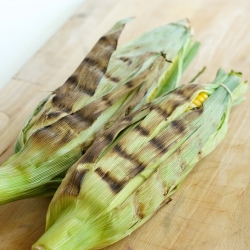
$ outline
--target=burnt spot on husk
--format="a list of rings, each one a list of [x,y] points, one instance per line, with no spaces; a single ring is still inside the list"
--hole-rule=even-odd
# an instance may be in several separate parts
[[[134,161],[134,157],[126,152],[126,151],[122,149],[122,147],[118,144],[116,144],[114,148],[114,150],[117,154],[123,158],[128,160],[132,162]]]
[[[73,75],[71,76],[67,79],[67,82],[73,85],[77,85],[78,80],[77,76]]]
[[[154,138],[153,138],[149,141],[151,145],[152,145],[158,150],[163,153],[165,153],[169,150],[168,149],[165,145],[165,142],[161,139],[156,137]]]
[[[140,125],[137,125],[135,128],[140,134],[146,137],[148,137],[150,135],[150,131],[149,131],[145,128]]]
[[[87,64],[89,68],[90,67],[96,67],[98,65],[96,60],[92,59],[94,58],[87,57],[83,60],[82,64]]]
[[[107,43],[108,41],[108,40],[107,36],[102,36],[99,40],[99,42],[103,43]]]
[[[71,175],[71,176],[67,184],[65,189],[65,193],[71,196],[77,197],[79,195],[81,188],[82,183],[85,176],[88,171],[88,169],[81,169],[83,170],[76,169]]]
[[[163,51],[160,52],[160,53],[162,57],[163,57],[166,62],[173,63],[172,61],[167,59],[167,56],[165,52]]]
[[[56,117],[60,116],[61,112],[56,111],[52,111],[52,112],[46,114],[48,120],[49,119],[50,120],[51,119],[58,118]]]
[[[132,62],[132,60],[126,57],[120,57],[120,60],[127,63],[129,66]]]
[[[72,140],[72,136],[73,136],[71,132],[69,130],[62,136],[61,141],[62,144],[66,144]]]
[[[129,179],[133,178],[141,172],[146,168],[146,165],[138,160],[134,155],[129,154],[123,149],[121,147],[118,143],[114,148],[114,150],[118,155],[127,160],[130,161],[133,166],[129,171],[128,175]]]
[[[134,86],[134,82],[132,81],[130,81],[125,84],[128,88],[133,88]]]
[[[137,215],[139,219],[143,219],[146,215],[144,209],[145,211],[144,206],[145,205],[139,202],[136,209],[136,215]]]
[[[132,178],[133,178],[144,170],[146,167],[142,162],[141,164],[138,160],[136,163],[136,167],[135,167],[131,169],[130,169],[129,173],[129,177]]]
[[[80,85],[79,84],[78,89],[80,92],[85,94],[89,96],[93,96],[95,92],[96,88],[96,86],[92,85],[87,85],[89,86],[84,85]]]
[[[183,123],[181,123],[183,122],[179,120],[175,120],[171,122],[171,126],[175,129],[180,133],[183,133],[185,131],[185,127]]]
[[[116,193],[120,192],[126,183],[126,180],[121,180],[121,181],[117,179],[113,176],[112,175],[109,171],[107,172],[103,171],[100,167],[95,170],[95,171],[108,185],[112,191],[112,192]]]
[[[118,77],[112,76],[107,74],[106,77],[107,79],[115,83],[117,83],[121,81],[122,80]]]
[[[131,113],[132,107],[130,105],[126,110],[125,112],[125,116],[127,116]]]
[[[110,95],[106,95],[102,97],[102,100],[108,105],[106,106],[111,106],[112,105],[114,101],[108,96]]]
[[[71,111],[72,105],[73,104],[68,103],[67,101],[67,104],[64,98],[65,98],[63,91],[63,89],[59,89],[57,93],[52,99],[52,104],[56,107],[57,107],[65,112],[69,113]]]
[[[183,104],[183,101],[176,101],[178,100],[175,101],[172,103],[173,109],[174,110]]]
[[[194,93],[195,92],[201,88],[199,85],[195,84],[189,84],[187,85],[186,85],[178,89],[174,92],[175,94],[180,96],[184,99],[186,100],[190,100],[190,99]]]
[[[91,126],[98,117],[99,113],[95,113],[93,109],[93,111],[92,113],[90,109],[88,110],[87,111],[88,107],[89,106],[85,106],[85,107],[79,110],[72,114],[72,116],[76,117],[78,120],[83,122],[87,124],[89,125],[87,126]]]
[[[94,163],[96,158],[97,158],[97,157],[94,151],[92,150],[87,150],[87,151],[84,156],[82,160],[80,161],[83,163]]]
[[[169,113],[164,109],[159,106],[154,106],[156,107],[152,107],[152,110],[154,110],[166,120],[169,116]]]

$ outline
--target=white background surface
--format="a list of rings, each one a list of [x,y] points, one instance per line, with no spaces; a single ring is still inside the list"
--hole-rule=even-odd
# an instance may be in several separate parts
[[[24,63],[28,61],[28,60],[62,25],[74,12],[76,9],[84,0],[0,0],[0,89],[18,72]]]

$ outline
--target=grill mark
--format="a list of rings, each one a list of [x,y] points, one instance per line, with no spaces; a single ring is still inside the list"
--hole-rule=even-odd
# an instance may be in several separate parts
[[[49,119],[58,118],[56,117],[60,116],[61,112],[53,111],[55,112],[51,112],[47,114],[46,113],[47,119],[51,120]]]
[[[108,39],[107,36],[102,36],[99,40],[100,43],[108,43]]]
[[[140,125],[137,125],[135,128],[140,134],[146,137],[150,135],[150,131],[146,130],[145,128]]]
[[[116,83],[120,82],[121,79],[117,77],[110,77],[109,79],[114,82]]]
[[[65,105],[67,104],[61,103],[58,105],[59,109],[60,109],[66,112],[66,113],[70,113],[71,112],[71,108],[67,106]]]
[[[72,116],[76,118],[78,121],[87,123],[89,127],[90,126],[91,126],[97,118],[99,114],[98,113],[96,114],[93,112],[92,114],[91,112],[87,113],[85,109],[86,105],[85,107],[81,109],[72,114]]]
[[[86,92],[89,88],[91,90],[91,94],[96,88],[96,87],[106,72],[109,59],[110,58],[106,58],[105,59],[106,55],[103,55],[101,56],[105,58],[101,58],[95,59],[95,57],[93,58],[89,57],[92,55],[88,55],[83,61],[82,64],[81,74],[86,76],[82,85],[83,86],[85,87],[81,89],[84,91],[86,88]]]
[[[184,90],[181,88],[177,90],[173,93],[179,96],[185,100],[187,100],[185,101],[189,100],[189,97],[185,94],[185,90]]]
[[[120,181],[115,178],[115,177],[110,174],[110,172],[107,172],[103,171],[100,167],[95,170],[95,171],[108,185],[112,191],[116,194],[122,190],[127,181],[125,180]]]
[[[114,136],[110,133],[106,133],[105,136],[105,138],[110,144],[113,140]]]
[[[171,126],[176,129],[179,133],[183,133],[185,131],[185,127],[183,123],[179,120],[175,120],[171,122]]]
[[[106,75],[106,78],[113,82],[117,83],[121,81],[122,80],[118,77],[113,77],[109,75]]]
[[[132,107],[130,105],[126,110],[125,112],[125,116],[127,116],[131,113]]]
[[[56,90],[56,95],[52,99],[52,105],[59,108],[64,111],[70,113],[73,107],[72,98],[79,100],[82,91],[85,95],[93,96],[95,92],[96,87],[105,73],[108,65],[109,60],[117,45],[118,39],[125,25],[122,25],[117,31],[107,34],[103,35],[88,54],[75,71],[67,80],[64,85]],[[79,85],[79,80],[83,84]],[[85,76],[83,80],[81,76]],[[115,81],[118,79],[112,79]]]
[[[65,112],[70,113],[71,109],[71,107],[70,106],[66,106],[68,105],[63,101],[65,101],[64,96],[64,94],[59,90],[56,95],[52,98],[52,104]]]
[[[61,143],[64,144],[65,144],[69,142],[73,139],[73,134],[69,131],[71,130],[68,130],[65,135],[61,138]]]
[[[134,80],[130,81],[125,84],[128,88],[132,88],[134,85],[133,81]]]
[[[59,122],[61,122],[62,126],[64,123],[67,127],[67,125],[72,128],[75,132],[80,129],[84,129],[89,126],[89,124],[87,120],[82,120],[81,117],[77,116],[73,114],[67,116],[65,116],[60,119]]]
[[[88,95],[89,96],[93,96],[95,92],[96,88],[96,86],[91,85],[85,86],[87,85],[82,86],[84,85],[79,85],[78,88],[79,91]]]
[[[122,150],[121,146],[118,144],[116,144],[114,148],[115,152],[123,158],[129,160],[130,162],[134,162],[135,160],[132,155],[128,154],[125,150]]]
[[[110,144],[113,140],[113,135],[110,133],[106,133],[94,142],[92,146],[85,154],[81,162],[84,163],[94,163],[99,155],[102,151],[104,149],[108,146],[110,145]]]
[[[153,106],[152,110],[156,110],[155,111],[166,119],[168,118],[168,116],[172,113],[171,111],[169,115],[168,112],[160,107],[161,106]]]
[[[141,172],[146,168],[146,165],[145,165],[137,159],[133,157],[134,156],[129,154],[124,150],[122,150],[121,146],[118,144],[116,144],[114,148],[115,152],[119,154],[122,158],[126,159],[131,162],[131,163],[135,165],[135,167],[129,170],[129,179],[133,178],[134,177]]]
[[[55,147],[61,144],[64,144],[68,142],[78,135],[80,131],[86,128],[86,124],[82,122],[80,122],[76,119],[70,115],[63,117],[59,120],[52,124],[46,126],[38,130],[34,133],[32,137],[33,137],[39,141],[39,143],[44,143],[48,144],[49,140],[53,141],[52,147],[55,146]]]
[[[67,82],[73,85],[77,85],[78,81],[78,80],[77,76],[74,75],[70,76],[67,80]]]
[[[138,163],[140,164],[136,165],[136,167],[130,170],[129,173],[129,177],[130,179],[135,177],[136,176],[146,168],[146,166],[142,163]]]
[[[194,84],[190,84],[188,85],[187,85],[175,91],[174,93],[182,97],[183,98],[185,99],[183,100],[189,100],[195,91],[199,89],[199,86]]]
[[[120,60],[127,63],[129,66],[132,62],[132,60],[126,57],[120,57]]]
[[[92,150],[88,151],[87,151],[84,156],[83,160],[80,162],[85,163],[93,163],[95,158],[97,157],[95,155],[92,151]]]
[[[97,64],[95,60],[89,57],[86,57],[82,62],[82,64],[85,64],[83,65],[88,64],[88,67],[96,67]]]
[[[71,176],[71,177],[68,182],[66,186],[65,193],[70,195],[73,196],[77,197],[79,195],[81,188],[82,183],[85,176],[88,171],[88,169],[86,169],[80,170],[76,169]]]
[[[113,106],[111,105],[115,102],[113,100],[109,98],[109,95],[106,95],[102,97],[102,100],[109,106]]]
[[[173,104],[172,108],[173,106],[173,110],[174,110],[180,106],[185,102],[181,101],[174,100],[172,106]]]
[[[99,40],[100,45],[104,47],[104,48],[109,47],[111,47],[111,50],[114,50],[115,49],[117,45],[117,41],[121,31],[118,31],[112,35],[114,35],[114,37],[108,36],[110,35],[102,36]]]
[[[151,145],[152,145],[158,150],[163,153],[166,153],[168,150],[166,146],[165,146],[163,141],[162,141],[158,138],[154,138],[149,141]]]

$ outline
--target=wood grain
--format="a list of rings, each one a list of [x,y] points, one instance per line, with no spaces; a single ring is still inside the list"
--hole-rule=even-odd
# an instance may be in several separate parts
[[[243,72],[244,79],[249,80],[250,76],[249,66],[250,62],[250,35],[248,31],[250,26],[250,2],[246,0],[231,1],[221,0],[177,0],[173,1],[163,0],[146,1],[142,0],[87,0],[76,13],[45,45],[0,92],[0,164],[13,153],[13,144],[24,121],[41,99],[48,95],[50,91],[61,85],[74,70],[99,37],[114,24],[117,20],[131,16],[137,17],[132,23],[127,26],[122,36],[120,43],[124,43],[130,39],[154,27],[183,18],[189,19],[195,31],[195,38],[201,41],[202,45],[197,57],[184,75],[183,82],[190,80],[203,66],[209,66],[198,82],[207,82],[213,79],[218,68]],[[180,250],[186,249],[199,250],[245,250],[250,249],[250,210],[250,129],[250,100],[248,91],[245,102],[234,108],[231,114],[229,131],[226,138],[213,153],[200,162],[173,197],[173,201],[156,213],[154,217],[127,238],[107,248],[107,250],[153,250],[167,249]],[[0,250],[25,250],[30,248],[43,232],[44,228],[46,211],[50,198],[36,198],[11,203],[0,207]]]

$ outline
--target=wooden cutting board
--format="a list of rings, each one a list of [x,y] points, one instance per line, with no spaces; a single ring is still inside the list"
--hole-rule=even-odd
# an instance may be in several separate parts
[[[174,0],[156,0],[152,1],[138,0],[87,0],[70,20],[63,26],[0,92],[0,164],[13,154],[13,144],[24,121],[38,103],[42,99],[51,91],[63,84],[66,79],[73,71],[100,36],[114,24],[117,20],[131,16],[138,17],[126,27],[120,42],[122,43],[154,27],[187,17],[190,21],[195,31],[195,38],[201,41],[202,45],[197,57],[184,75],[183,82],[190,80],[203,66],[208,66],[207,71],[200,77],[200,82],[206,82],[213,79],[218,68],[243,72],[244,79],[250,80],[250,0],[231,1],[221,0]],[[123,240],[105,249],[114,250],[166,250],[170,249],[179,250],[191,249],[196,250],[245,250],[250,249],[250,120],[250,100],[248,91],[246,101],[233,109],[230,119],[230,127],[226,138],[211,155],[200,162],[173,197],[172,201],[158,212],[154,217],[138,230]],[[15,202],[0,207],[0,250],[28,250],[44,231],[46,210],[51,198],[35,198]]]

